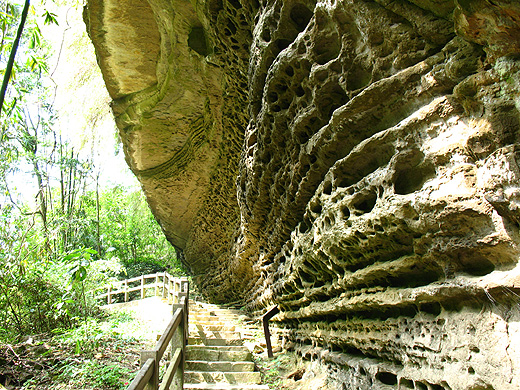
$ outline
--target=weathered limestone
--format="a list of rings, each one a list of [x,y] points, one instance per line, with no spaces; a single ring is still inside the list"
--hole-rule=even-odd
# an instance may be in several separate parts
[[[267,0],[145,1],[89,0],[86,17],[113,104],[129,164],[140,180],[154,212],[171,242],[180,249],[206,294],[216,300],[240,300],[259,313],[271,304],[279,304],[278,324],[305,355],[319,359],[331,372],[331,389],[516,389],[520,387],[520,288],[519,245],[520,210],[520,5],[514,0],[326,0]]]

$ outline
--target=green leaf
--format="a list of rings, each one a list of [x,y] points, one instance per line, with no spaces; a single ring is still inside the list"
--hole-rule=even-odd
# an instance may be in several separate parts
[[[70,260],[76,256],[72,253],[70,253],[68,254],[62,258],[64,259],[62,260],[66,261]]]
[[[73,282],[82,282],[86,279],[87,275],[87,271],[86,268],[80,265],[75,267],[74,266],[74,271],[72,273],[72,278]]]
[[[59,25],[57,18],[57,15],[48,11],[45,11],[42,16],[44,17],[44,24],[47,25],[53,24],[58,25]]]

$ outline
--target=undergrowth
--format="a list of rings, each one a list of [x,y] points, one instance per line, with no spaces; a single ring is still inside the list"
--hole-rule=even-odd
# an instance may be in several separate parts
[[[255,357],[255,363],[262,376],[262,383],[268,385],[270,389],[275,389],[280,390],[293,388],[292,384],[294,381],[291,376],[298,372],[300,370],[302,370],[302,364],[295,352],[284,351],[284,353],[279,353],[272,359],[265,359],[265,357]]]
[[[138,368],[139,351],[143,346],[143,340],[147,330],[141,323],[133,319],[129,312],[118,312],[99,319],[88,319],[72,330],[55,330],[53,335],[35,335],[18,344],[0,346],[0,381],[7,389],[26,390],[46,389],[61,390],[92,390],[96,389],[115,390],[125,389]]]

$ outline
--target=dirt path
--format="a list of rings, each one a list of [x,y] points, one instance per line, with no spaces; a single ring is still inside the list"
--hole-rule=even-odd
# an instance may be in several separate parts
[[[148,339],[153,342],[157,341],[157,336],[162,334],[172,317],[172,306],[167,304],[162,298],[156,297],[151,297],[140,300],[103,306],[102,309],[110,312],[123,310],[131,313],[131,315],[145,326],[149,331],[149,335]]]

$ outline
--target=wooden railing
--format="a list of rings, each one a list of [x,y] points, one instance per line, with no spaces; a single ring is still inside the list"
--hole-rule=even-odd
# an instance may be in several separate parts
[[[166,272],[162,272],[160,273],[145,275],[113,283],[105,287],[101,287],[100,289],[105,289],[108,291],[102,294],[96,295],[96,298],[101,299],[106,297],[108,305],[113,302],[112,298],[120,294],[124,294],[124,301],[128,302],[130,298],[129,292],[140,291],[140,298],[144,299],[146,295],[146,290],[150,289],[154,289],[154,296],[161,296],[168,299],[170,303],[179,303],[175,301],[176,294],[184,290],[184,286],[188,284],[188,279],[184,277],[179,278],[173,276]],[[131,287],[130,283],[140,282],[138,286]],[[154,279],[153,283],[147,283],[145,282],[150,279]]]
[[[175,293],[175,299],[178,303],[173,303],[173,316],[165,331],[157,343],[153,350],[141,351],[140,359],[141,367],[135,378],[128,387],[127,390],[165,390],[174,389],[179,390],[183,389],[184,383],[184,369],[185,355],[188,333],[188,317],[189,285],[187,280],[181,280],[180,290]],[[159,377],[159,364],[169,344],[171,347],[171,358],[166,371],[161,381]]]

